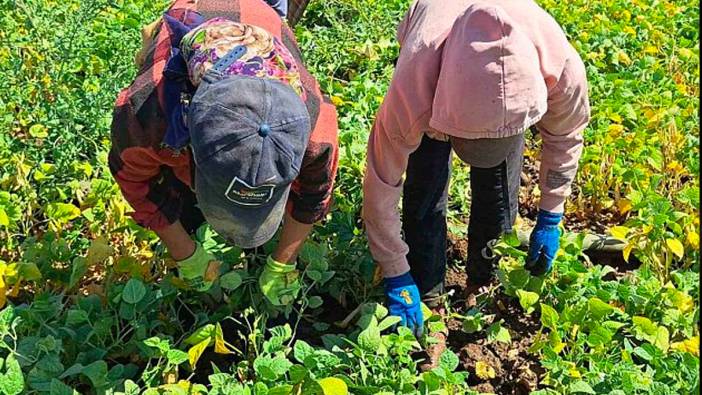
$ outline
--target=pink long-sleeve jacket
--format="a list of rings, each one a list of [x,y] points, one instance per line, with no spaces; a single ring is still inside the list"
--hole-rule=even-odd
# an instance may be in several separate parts
[[[363,215],[372,255],[381,267],[386,278],[409,272],[406,256],[408,248],[401,236],[401,222],[398,206],[408,157],[419,145],[424,133],[438,133],[467,139],[507,137],[521,133],[534,124],[543,139],[539,185],[541,192],[540,208],[554,212],[561,212],[576,171],[583,144],[582,133],[588,122],[590,113],[585,69],[582,61],[555,20],[531,0],[416,0],[398,27],[397,37],[401,47],[400,54],[389,90],[379,110],[369,139],[364,190]]]

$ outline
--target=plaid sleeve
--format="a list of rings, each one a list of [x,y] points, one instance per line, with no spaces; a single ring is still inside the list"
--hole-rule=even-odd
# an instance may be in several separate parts
[[[153,109],[157,100],[156,94],[150,94],[139,112],[134,111],[128,88],[119,95],[113,117],[112,130],[112,145],[108,157],[110,170],[121,190],[123,195],[134,211],[131,215],[139,225],[154,230],[162,229],[178,220],[182,211],[180,194],[182,189],[176,187],[176,178],[189,180],[189,153],[174,155],[171,150],[156,148],[159,144],[153,144],[164,124],[153,118],[147,123],[141,122],[139,118],[150,117],[158,118],[158,112]]]
[[[338,138],[337,115],[335,107],[330,103],[323,101],[320,105],[318,114],[303,161],[300,173],[292,185],[289,198],[288,209],[294,219],[302,223],[311,224],[323,219],[329,211],[331,204],[333,188],[338,164]]]

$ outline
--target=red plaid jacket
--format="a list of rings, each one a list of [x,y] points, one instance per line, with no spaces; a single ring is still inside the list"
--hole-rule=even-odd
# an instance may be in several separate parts
[[[164,103],[164,83],[163,70],[169,58],[171,46],[169,29],[165,28],[160,20],[147,27],[152,31],[144,34],[145,46],[137,57],[140,69],[134,82],[119,94],[113,116],[111,149],[109,153],[109,167],[126,199],[134,209],[132,216],[141,225],[154,230],[162,229],[180,218],[183,208],[184,194],[192,194],[193,164],[190,148],[176,152],[162,144],[167,126]],[[294,219],[302,223],[310,224],[322,219],[330,209],[333,184],[338,164],[337,117],[335,108],[321,93],[318,83],[304,67],[299,49],[292,31],[280,18],[275,11],[261,0],[176,0],[168,10],[184,10],[174,13],[185,18],[189,11],[195,10],[206,18],[221,17],[262,27],[281,40],[297,60],[307,98],[306,102],[313,128],[300,173],[291,188],[287,208]]]

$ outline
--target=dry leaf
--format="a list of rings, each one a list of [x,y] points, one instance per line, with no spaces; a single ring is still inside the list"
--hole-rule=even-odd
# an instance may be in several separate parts
[[[475,371],[477,376],[483,380],[487,380],[495,378],[496,374],[494,368],[487,363],[483,361],[477,361],[475,367]]]

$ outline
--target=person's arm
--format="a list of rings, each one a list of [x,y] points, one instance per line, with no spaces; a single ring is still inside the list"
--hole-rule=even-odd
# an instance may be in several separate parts
[[[171,257],[176,261],[180,261],[192,256],[195,251],[196,247],[195,243],[179,221],[177,221],[172,224],[160,229],[154,231],[165,245]]]
[[[313,227],[313,224],[307,224],[296,221],[290,214],[286,212],[279,241],[276,249],[272,257],[278,262],[290,264],[294,263],[300,250],[304,244]]]
[[[189,166],[190,154],[186,153],[176,156],[166,149],[158,150],[148,146],[141,146],[141,141],[136,141],[134,135],[148,139],[146,131],[141,125],[128,96],[129,91],[125,90],[118,98],[112,125],[112,145],[108,156],[109,168],[123,195],[134,211],[131,215],[139,225],[155,231],[160,237],[175,260],[185,258],[193,253],[192,242],[182,226],[177,222],[181,210],[178,191],[173,189],[169,182],[158,182],[162,166],[172,167],[174,174],[186,174]],[[145,104],[146,108],[154,108],[150,101],[156,101],[156,95],[152,94]],[[154,123],[149,130],[154,130],[160,126]]]
[[[362,214],[372,256],[383,270],[384,277],[395,277],[410,271],[406,256],[409,250],[401,235],[401,219],[398,206],[402,192],[403,178],[407,166],[409,155],[419,146],[419,140],[415,143],[409,143],[398,134],[399,123],[389,106],[387,97],[377,116],[368,141],[366,170],[363,186],[364,193]]]
[[[283,226],[281,238],[274,257],[280,262],[294,263],[295,258],[306,237],[312,229],[313,224],[323,219],[329,211],[331,206],[334,182],[338,164],[338,132],[336,111],[333,105],[322,101],[320,112],[314,125],[304,157],[299,175],[292,184],[288,202],[286,217]]]
[[[571,56],[566,60],[561,74],[554,86],[549,89],[548,104],[548,111],[536,125],[542,138],[542,149],[539,182],[541,191],[540,208],[545,211],[555,213],[562,213],[564,209],[564,201],[570,193],[571,185],[576,173],[583,146],[583,139],[582,132],[586,127],[590,118],[590,111],[586,73],[583,63],[575,51],[570,47]]]

